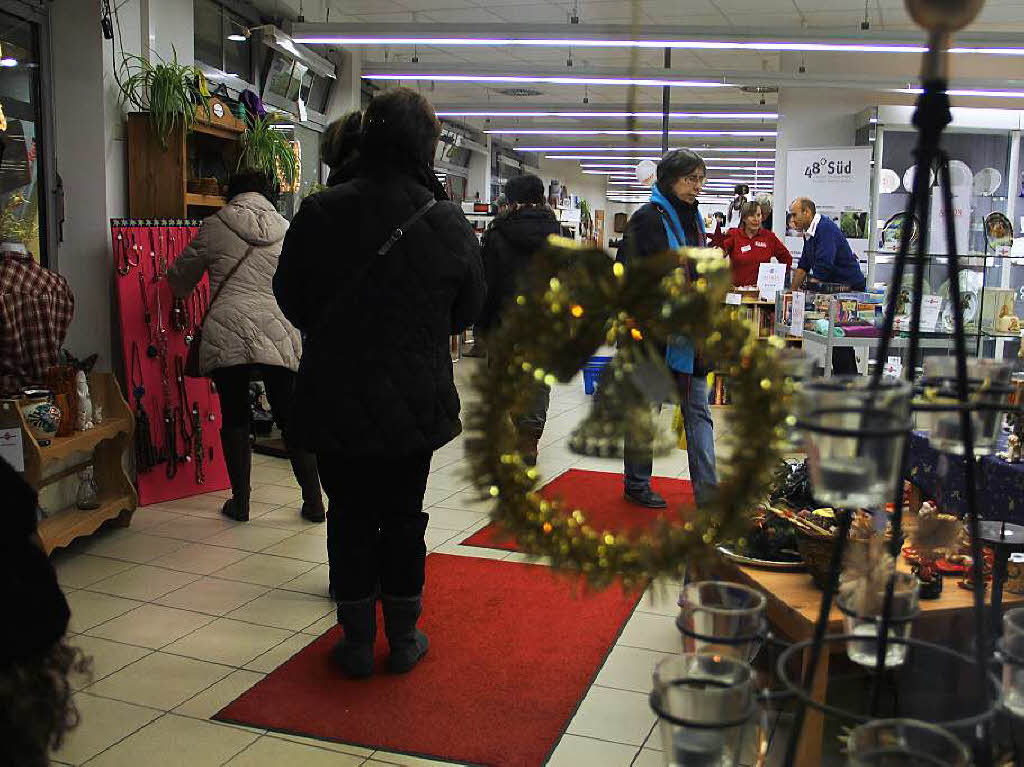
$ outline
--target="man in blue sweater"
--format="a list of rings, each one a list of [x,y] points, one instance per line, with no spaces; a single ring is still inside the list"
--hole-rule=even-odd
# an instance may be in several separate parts
[[[817,213],[815,203],[809,199],[801,197],[793,202],[791,208],[793,226],[804,233],[805,239],[802,254],[792,281],[792,290],[801,290],[809,273],[813,281],[847,285],[851,291],[863,291],[865,287],[865,278],[858,261],[845,236],[834,221]]]

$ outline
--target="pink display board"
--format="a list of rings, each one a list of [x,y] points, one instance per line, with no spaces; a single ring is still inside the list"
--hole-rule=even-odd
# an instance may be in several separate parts
[[[147,505],[224,489],[230,486],[220,447],[221,414],[219,400],[210,380],[183,376],[189,343],[209,303],[209,284],[205,275],[193,295],[176,303],[165,277],[167,270],[198,231],[199,221],[172,221],[112,219],[111,232],[116,275],[122,350],[125,367],[126,398],[136,417],[137,438],[135,447],[140,505]],[[150,437],[146,440],[146,422]]]

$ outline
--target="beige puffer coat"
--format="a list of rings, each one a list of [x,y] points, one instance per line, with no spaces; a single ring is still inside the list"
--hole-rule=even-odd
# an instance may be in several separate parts
[[[203,329],[200,353],[200,368],[205,375],[218,368],[248,364],[264,364],[284,367],[297,372],[302,351],[300,334],[281,312],[274,295],[272,285],[288,223],[262,194],[251,192],[238,195],[216,213],[205,220],[199,232],[168,272],[168,280],[176,296],[188,296],[200,281],[204,272],[210,272],[210,301],[227,274],[251,247],[252,252],[231,278],[211,306]]]

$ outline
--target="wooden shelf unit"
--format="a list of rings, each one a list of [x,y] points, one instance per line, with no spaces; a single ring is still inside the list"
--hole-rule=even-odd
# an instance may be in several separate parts
[[[138,504],[138,495],[123,467],[123,456],[133,443],[135,423],[133,415],[112,373],[92,373],[89,377],[92,401],[102,407],[104,421],[99,426],[87,431],[77,431],[65,438],[53,438],[49,446],[39,445],[15,402],[15,409],[21,422],[25,457],[25,479],[37,490],[74,475],[84,467],[92,465],[99,492],[100,507],[94,510],[80,510],[73,504],[50,514],[39,523],[39,533],[47,553],[70,544],[75,538],[92,533],[109,520],[116,520],[120,526],[127,526]],[[84,454],[82,460],[60,470],[48,472],[48,468],[61,461],[66,461],[79,454]]]
[[[170,219],[202,218],[226,203],[224,196],[190,193],[188,189],[190,156],[200,153],[219,156],[227,169],[234,168],[238,153],[238,141],[245,128],[244,123],[233,116],[226,105],[214,98],[212,114],[201,109],[191,132],[185,133],[179,125],[170,135],[166,150],[159,143],[147,112],[128,113],[127,121],[129,188],[129,214],[131,218]]]

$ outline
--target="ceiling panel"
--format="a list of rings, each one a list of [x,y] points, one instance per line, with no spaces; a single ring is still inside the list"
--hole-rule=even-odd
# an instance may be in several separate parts
[[[403,7],[411,11],[422,11],[445,10],[476,7],[479,4],[471,0],[393,0]],[[348,0],[343,0],[343,4],[347,6]]]
[[[441,10],[419,13],[418,18],[424,21],[431,21],[441,23],[499,23],[505,20],[482,8],[468,8],[453,10]]]

